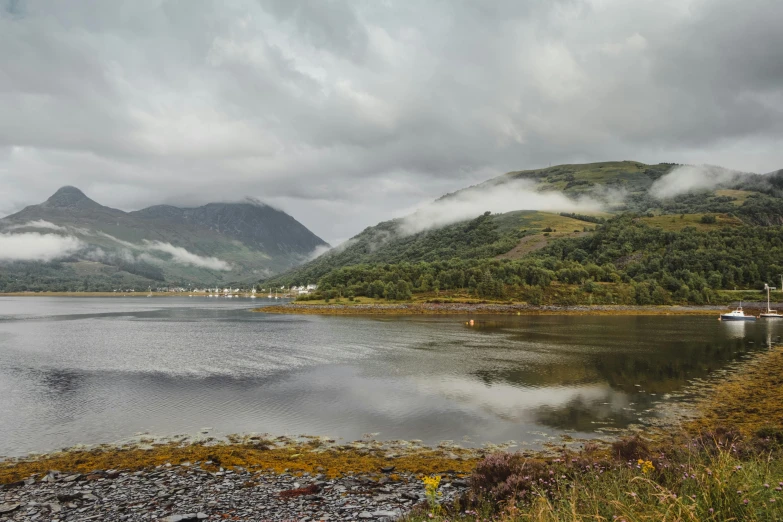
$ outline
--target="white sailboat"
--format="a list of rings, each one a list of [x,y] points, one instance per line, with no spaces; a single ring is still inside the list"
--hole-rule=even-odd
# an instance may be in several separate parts
[[[779,314],[776,310],[772,310],[770,307],[770,290],[776,287],[771,287],[765,283],[765,289],[767,292],[767,308],[766,312],[760,314],[760,318],[771,319],[783,318],[783,315]]]
[[[742,302],[740,301],[739,307],[731,312],[725,313],[720,315],[720,321],[755,321],[756,317],[749,315],[745,315],[742,306]]]

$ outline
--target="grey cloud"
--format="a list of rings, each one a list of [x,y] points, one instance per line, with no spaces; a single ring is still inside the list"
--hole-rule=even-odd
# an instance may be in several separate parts
[[[36,220],[25,223],[7,226],[3,229],[6,231],[10,231],[27,228],[38,229],[45,229],[59,231],[67,231],[67,228],[44,220]]]
[[[740,180],[744,175],[743,173],[715,166],[703,165],[694,166],[690,165],[683,165],[674,169],[654,182],[650,189],[650,195],[661,199],[670,198],[683,194],[714,189],[721,186],[728,186]]]
[[[42,234],[35,232],[0,234],[0,260],[9,261],[48,261],[69,255],[78,251],[86,246],[82,241],[75,237],[55,234]]]
[[[401,221],[399,230],[404,234],[410,234],[431,228],[437,228],[452,223],[469,219],[488,211],[495,213],[503,213],[521,209],[557,212],[566,211],[570,212],[593,213],[603,210],[604,204],[590,198],[572,199],[559,192],[552,191],[538,192],[535,188],[535,183],[528,180],[517,180],[504,183],[491,183],[461,191],[456,194],[436,201],[423,206]]]
[[[144,240],[143,248],[150,250],[162,252],[171,256],[171,260],[176,263],[224,271],[231,270],[231,265],[224,261],[214,257],[200,256],[189,251],[184,248],[175,246],[166,242]]]
[[[98,1],[59,3],[36,1],[5,3],[0,21],[0,214],[43,200],[62,184],[78,185],[112,207],[132,209],[164,201],[240,200],[249,195],[279,205],[327,240],[347,237],[376,222],[394,217],[443,194],[508,171],[560,163],[622,159],[720,164],[736,170],[767,172],[783,166],[783,34],[776,25],[783,16],[783,4],[773,0],[751,0],[740,4],[726,0],[574,0],[386,2],[239,0],[235,2],[148,0],[118,4]]]
[[[305,37],[310,44],[318,48],[325,48],[358,62],[363,61],[367,46],[368,38],[366,29],[359,20],[353,6],[353,2],[341,0],[324,1],[320,0],[259,0],[260,4],[279,19],[286,21],[293,21],[296,28],[301,35]]]
[[[175,263],[223,271],[231,270],[232,266],[227,262],[215,257],[209,256],[202,256],[193,253],[182,247],[179,247],[167,242],[143,240],[141,244],[137,244],[120,239],[103,232],[97,232],[96,234],[111,240],[125,248],[120,250],[127,259],[133,259],[132,251],[140,251],[139,259],[154,263],[159,263],[160,259],[149,255],[145,252],[160,252],[168,256],[168,260]]]

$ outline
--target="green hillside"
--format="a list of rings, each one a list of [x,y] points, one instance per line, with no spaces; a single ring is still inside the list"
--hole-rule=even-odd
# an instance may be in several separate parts
[[[543,169],[512,172],[472,187],[444,196],[439,201],[458,198],[517,180],[527,180],[540,192],[559,191],[572,198],[589,197],[605,201],[605,212],[590,215],[522,210],[494,215],[487,213],[467,221],[411,235],[402,233],[401,220],[386,222],[372,227],[315,260],[267,282],[274,284],[299,284],[319,282],[321,293],[313,297],[362,296],[402,300],[413,294],[426,298],[494,299],[573,304],[579,302],[644,304],[684,302],[703,303],[723,299],[736,288],[757,291],[766,282],[774,282],[783,269],[783,200],[780,192],[783,176],[718,172],[726,181],[710,190],[692,190],[663,200],[651,194],[651,187],[676,166],[671,164],[648,165],[627,161],[579,165],[562,165]]]
[[[507,180],[527,179],[536,182],[540,190],[559,190],[571,195],[589,194],[596,192],[596,188],[602,191],[609,189],[623,189],[633,193],[639,193],[646,192],[655,181],[671,170],[674,164],[667,164],[647,165],[642,163],[630,161],[606,162],[586,164],[574,164],[560,165],[543,169],[509,172],[500,179]]]
[[[412,294],[423,294],[435,299],[449,297],[525,301],[537,304],[633,304],[712,303],[725,301],[727,290],[748,289],[758,293],[765,282],[774,283],[783,271],[783,227],[719,226],[707,231],[688,226],[676,231],[668,231],[628,214],[610,219],[593,233],[579,237],[556,239],[544,247],[519,259],[474,258],[411,263],[353,265],[333,270],[320,279],[321,297],[360,296],[396,299],[408,298]]]

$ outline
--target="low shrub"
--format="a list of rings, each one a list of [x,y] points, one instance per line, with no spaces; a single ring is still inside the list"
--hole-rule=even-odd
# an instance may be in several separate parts
[[[629,461],[636,460],[640,458],[646,458],[650,453],[650,448],[648,443],[636,435],[637,436],[623,438],[611,444],[613,456],[614,456],[624,461]]]

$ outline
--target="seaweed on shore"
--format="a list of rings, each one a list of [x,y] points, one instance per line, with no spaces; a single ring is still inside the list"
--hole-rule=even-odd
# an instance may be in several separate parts
[[[380,469],[393,465],[396,471],[420,474],[429,474],[447,471],[460,474],[470,473],[478,460],[484,455],[483,451],[456,447],[442,448],[431,448],[408,443],[391,444],[374,441],[363,441],[347,444],[325,443],[318,439],[301,442],[281,437],[276,440],[252,440],[233,437],[234,442],[221,443],[207,442],[169,442],[148,446],[132,445],[117,447],[108,445],[86,450],[70,450],[29,458],[8,460],[0,463],[0,484],[12,483],[36,474],[41,477],[51,470],[63,472],[88,474],[95,470],[121,469],[126,470],[140,470],[168,464],[197,463],[204,469],[217,471],[221,468],[239,467],[250,470],[297,473],[322,473],[329,478],[351,474],[380,473]]]

